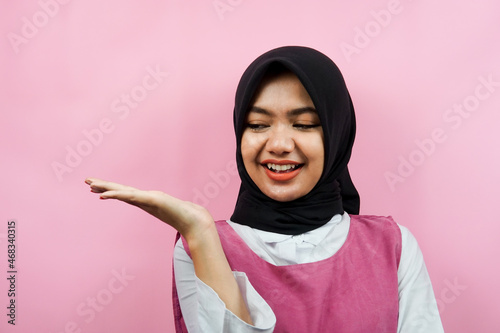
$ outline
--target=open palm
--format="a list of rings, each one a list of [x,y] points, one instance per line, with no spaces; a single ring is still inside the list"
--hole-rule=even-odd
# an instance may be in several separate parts
[[[84,181],[90,186],[91,192],[100,193],[100,199],[116,199],[138,207],[173,227],[185,237],[194,232],[198,232],[213,224],[213,219],[209,212],[203,207],[195,204],[191,202],[178,199],[160,191],[147,191],[124,185],[95,178],[88,178]]]

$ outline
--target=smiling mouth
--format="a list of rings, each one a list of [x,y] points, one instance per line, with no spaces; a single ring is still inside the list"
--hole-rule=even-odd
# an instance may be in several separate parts
[[[289,163],[293,161],[283,161],[280,163],[271,163],[271,161],[265,161],[262,164],[267,175],[272,181],[280,182],[287,182],[293,179],[298,176],[301,171],[304,164],[294,163]]]
[[[303,164],[283,164],[283,165],[271,163],[268,163],[264,166],[271,172],[280,174],[281,173],[286,173],[291,172],[303,166]]]

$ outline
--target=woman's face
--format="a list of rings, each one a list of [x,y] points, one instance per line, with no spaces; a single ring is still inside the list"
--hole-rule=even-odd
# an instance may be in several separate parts
[[[255,95],[254,102],[247,115],[241,142],[241,151],[244,165],[250,177],[263,193],[272,199],[283,202],[297,199],[309,193],[319,180],[323,170],[324,160],[324,141],[322,128],[312,100],[298,78],[293,73],[284,73],[272,78],[266,79],[262,82]]]

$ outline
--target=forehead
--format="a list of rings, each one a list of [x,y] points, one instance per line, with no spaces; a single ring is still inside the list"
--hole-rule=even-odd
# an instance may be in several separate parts
[[[253,100],[250,106],[250,111],[255,107],[262,109],[274,109],[278,110],[285,109],[310,108],[305,111],[314,111],[314,104],[306,89],[296,75],[290,72],[285,72],[277,75],[265,76],[255,92]]]

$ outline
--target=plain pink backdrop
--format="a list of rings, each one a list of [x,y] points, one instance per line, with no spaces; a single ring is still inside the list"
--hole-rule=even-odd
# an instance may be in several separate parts
[[[241,73],[254,58],[269,49],[284,45],[304,45],[314,47],[330,56],[343,71],[357,111],[358,133],[350,168],[362,199],[362,213],[390,215],[411,230],[420,243],[432,280],[446,332],[500,332],[498,217],[500,92],[499,4],[494,0],[467,1],[383,0],[355,2],[325,1],[246,1],[242,0],[198,1],[51,1],[2,1],[0,28],[1,183],[0,192],[0,276],[7,275],[7,221],[17,221],[16,326],[7,325],[8,281],[0,278],[1,332],[172,332],[171,285],[171,260],[174,230],[135,208],[118,202],[100,202],[82,181],[90,175],[148,189],[158,189],[187,200],[194,200],[207,206],[217,220],[230,218],[240,181],[234,170],[234,142],[232,126],[233,95]],[[423,312],[415,320],[426,320]]]

